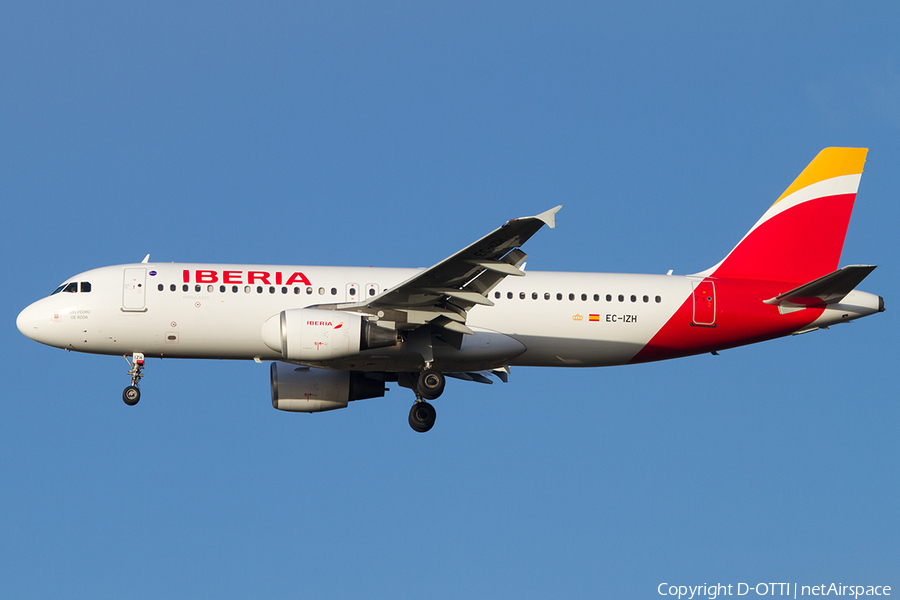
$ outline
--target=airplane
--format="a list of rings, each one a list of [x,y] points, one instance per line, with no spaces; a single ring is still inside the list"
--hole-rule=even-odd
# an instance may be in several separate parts
[[[855,289],[876,266],[838,264],[868,149],[831,147],[821,151],[731,251],[717,265],[693,275],[526,272],[523,244],[545,225],[553,229],[558,206],[535,216],[514,219],[428,269],[224,264],[150,263],[148,254],[142,262],[93,269],[73,276],[18,314],[17,328],[32,340],[65,350],[125,357],[131,382],[122,392],[125,404],[138,404],[146,357],[269,360],[272,405],[278,410],[311,413],[346,408],[350,401],[382,397],[390,381],[415,392],[408,422],[415,432],[430,431],[437,415],[430,402],[443,394],[447,377],[482,383],[507,382],[511,366],[590,367],[635,364],[706,353],[821,329],[884,311],[884,298]]]

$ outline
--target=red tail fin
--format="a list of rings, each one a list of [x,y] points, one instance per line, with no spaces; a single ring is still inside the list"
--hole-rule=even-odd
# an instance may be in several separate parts
[[[701,274],[718,278],[735,278],[806,283],[837,269],[865,160],[867,148],[826,148],[820,152],[721,263]]]

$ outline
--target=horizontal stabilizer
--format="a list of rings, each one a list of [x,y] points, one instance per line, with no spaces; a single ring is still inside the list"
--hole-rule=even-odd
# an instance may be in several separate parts
[[[877,267],[872,265],[852,265],[840,269],[768,300],[763,301],[767,304],[777,305],[812,306],[834,304],[838,303],[868,276]]]

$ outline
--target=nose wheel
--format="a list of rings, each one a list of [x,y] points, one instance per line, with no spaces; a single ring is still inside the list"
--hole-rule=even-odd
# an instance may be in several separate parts
[[[140,389],[136,386],[129,386],[124,389],[123,394],[123,400],[126,405],[130,406],[134,406],[139,402],[140,398]]]
[[[139,402],[141,394],[139,387],[139,380],[143,377],[144,361],[144,355],[141,353],[134,353],[130,362],[126,355],[125,360],[129,363],[130,369],[127,373],[131,378],[131,385],[125,388],[122,395],[124,403],[129,406],[134,406]]]

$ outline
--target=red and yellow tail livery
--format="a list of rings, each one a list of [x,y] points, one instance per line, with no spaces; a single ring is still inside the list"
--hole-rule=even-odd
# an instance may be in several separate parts
[[[831,147],[821,151],[785,191],[723,261],[705,273],[716,278],[768,280],[804,283],[836,270],[853,208],[867,152],[866,148],[845,148]]]

